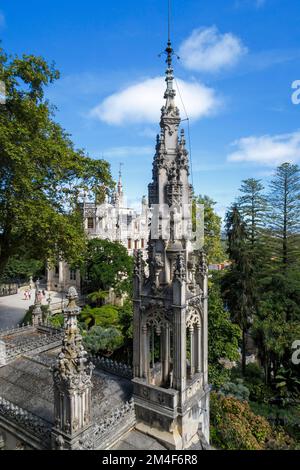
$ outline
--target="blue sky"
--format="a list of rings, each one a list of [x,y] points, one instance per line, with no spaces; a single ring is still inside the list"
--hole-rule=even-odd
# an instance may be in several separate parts
[[[190,119],[192,148],[193,177],[195,193],[207,194],[217,201],[217,209],[221,215],[237,195],[241,180],[250,177],[262,178],[267,183],[276,164],[286,160],[300,163],[300,107],[291,103],[292,82],[300,78],[300,0],[173,0],[172,31],[174,47],[181,57],[174,65],[178,84]],[[166,46],[167,0],[96,1],[74,2],[64,0],[24,1],[2,0],[0,4],[0,33],[4,48],[11,53],[34,53],[56,62],[62,78],[47,90],[47,96],[57,107],[57,119],[72,136],[76,146],[83,148],[92,156],[106,158],[111,164],[113,176],[117,177],[119,162],[123,163],[124,184],[129,203],[136,205],[141,196],[147,193],[147,185],[150,181],[155,135],[159,130],[159,109],[163,103],[161,86],[165,68],[164,59],[157,56]],[[176,103],[181,106],[179,96]]]

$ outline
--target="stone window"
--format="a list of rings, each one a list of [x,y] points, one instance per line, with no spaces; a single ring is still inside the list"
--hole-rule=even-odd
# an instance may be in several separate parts
[[[88,229],[93,229],[94,227],[94,218],[92,217],[88,217]]]
[[[70,269],[70,280],[74,280],[75,282],[76,278],[76,270],[74,269]]]
[[[128,239],[128,249],[131,249],[132,247],[132,240],[130,239]]]
[[[139,249],[138,248],[139,241],[137,240],[135,240],[135,250]]]
[[[141,239],[141,247],[143,250],[145,246],[144,239]]]

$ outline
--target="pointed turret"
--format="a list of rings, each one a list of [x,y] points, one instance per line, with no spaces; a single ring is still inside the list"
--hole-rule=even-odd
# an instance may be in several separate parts
[[[54,390],[55,423],[53,433],[53,446],[57,449],[79,449],[80,442],[91,425],[91,391],[92,385],[91,378],[94,365],[88,360],[87,353],[83,346],[81,333],[77,324],[77,320],[80,310],[76,303],[78,296],[75,288],[71,287],[68,292],[68,305],[64,313],[64,336],[61,351],[57,359],[57,363],[53,370]]]
[[[184,132],[182,129],[179,137],[180,114],[175,102],[174,75],[172,60],[174,53],[169,35],[166,51],[167,59],[165,103],[161,110],[160,131],[156,141],[156,150],[153,163],[153,179],[149,186],[149,202],[152,212],[151,230],[148,247],[148,277],[138,255],[134,277],[134,392],[138,429],[157,438],[170,448],[181,449],[188,448],[197,438],[199,427],[208,441],[209,435],[209,391],[207,381],[207,272],[204,268],[205,258],[194,250],[190,230],[192,223],[191,210],[192,188],[189,182],[189,161]]]

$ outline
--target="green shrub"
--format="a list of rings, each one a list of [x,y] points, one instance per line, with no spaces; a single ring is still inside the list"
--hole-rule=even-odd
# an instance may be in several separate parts
[[[274,431],[271,425],[264,417],[254,414],[247,401],[241,401],[233,397],[225,397],[212,391],[211,396],[211,435],[212,445],[220,449],[235,450],[262,450],[270,448],[291,448],[294,444],[292,439],[282,430],[278,435],[278,431]]]
[[[263,383],[254,384],[252,383],[247,383],[247,386],[250,392],[250,397],[249,397],[251,401],[255,401],[261,403],[268,403],[270,400],[274,395],[274,394],[271,388]]]
[[[249,398],[250,393],[249,389],[245,386],[242,379],[236,379],[236,383],[232,382],[228,382],[224,384],[221,388],[219,392],[223,395],[226,396],[232,396],[240,400],[248,400]]]
[[[80,321],[85,322],[86,326],[90,328],[96,325],[101,327],[106,328],[114,326],[118,326],[119,322],[118,309],[114,306],[109,304],[99,307],[93,308],[89,306],[85,306],[82,310],[80,314]]]
[[[62,314],[55,314],[57,315],[48,316],[48,321],[51,326],[55,328],[61,328],[64,324],[64,315]]]
[[[101,352],[106,354],[110,354],[117,349],[122,345],[124,340],[122,334],[119,330],[114,327],[106,328],[99,326],[94,326],[84,334],[83,338],[86,349],[90,352],[95,354]]]
[[[255,363],[251,363],[246,366],[245,375],[245,379],[246,379],[248,383],[259,384],[263,382],[264,380],[264,376],[262,368],[257,364]]]

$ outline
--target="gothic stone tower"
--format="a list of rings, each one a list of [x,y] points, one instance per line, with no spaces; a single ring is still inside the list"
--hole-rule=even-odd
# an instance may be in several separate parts
[[[162,109],[160,126],[161,132],[157,139],[156,152],[153,165],[153,181],[149,186],[149,203],[153,212],[152,224],[148,252],[148,275],[145,274],[145,268],[141,253],[137,253],[135,262],[134,283],[134,396],[138,429],[147,434],[154,436],[172,449],[186,449],[202,437],[209,442],[209,393],[207,369],[207,268],[204,253],[194,249],[186,228],[191,226],[191,212],[192,188],[189,182],[189,163],[183,129],[179,138],[178,130],[181,119],[175,103],[175,91],[173,87],[172,48],[170,39],[166,50],[167,58],[165,104]],[[158,235],[156,229],[158,220]]]
[[[76,288],[70,287],[68,294],[68,298],[69,302],[67,308],[64,312],[65,321],[64,328],[65,330],[62,348],[53,371],[54,387],[54,408],[55,422],[53,432],[53,448],[58,450],[65,449],[78,449],[80,441],[84,439],[85,434],[91,425],[91,390],[92,386],[91,379],[93,367],[92,363],[88,361],[86,352],[82,344],[82,339],[80,331],[77,325],[77,317],[80,311],[76,304],[77,296]]]

